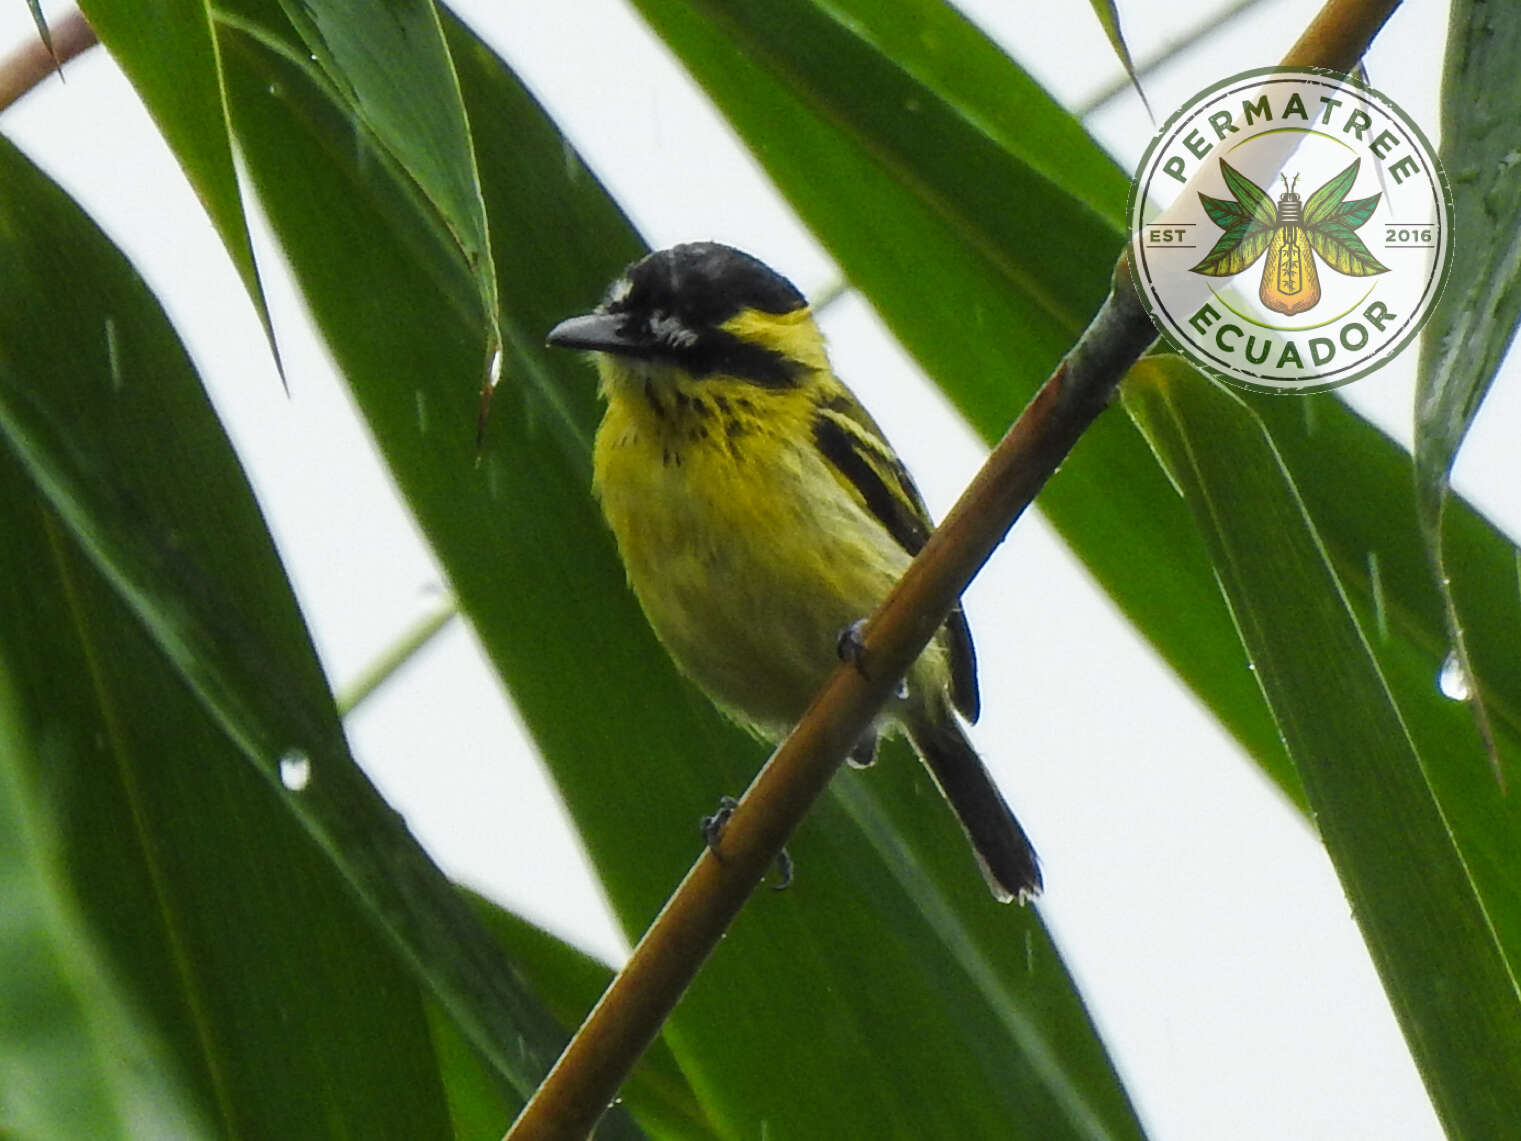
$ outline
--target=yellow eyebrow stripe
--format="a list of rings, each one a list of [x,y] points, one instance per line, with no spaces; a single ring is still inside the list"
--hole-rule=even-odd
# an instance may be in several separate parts
[[[828,367],[822,341],[813,322],[811,309],[803,306],[785,313],[775,314],[751,308],[743,309],[722,323],[719,328],[741,340],[777,352],[807,368],[821,370]]]

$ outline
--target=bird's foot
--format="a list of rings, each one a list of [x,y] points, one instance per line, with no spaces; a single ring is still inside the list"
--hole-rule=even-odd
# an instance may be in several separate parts
[[[738,804],[737,798],[726,795],[721,797],[716,810],[710,815],[702,817],[699,827],[706,844],[715,857],[722,858],[719,848],[719,843],[722,833]]]
[[[870,679],[870,675],[865,663],[866,649],[863,635],[866,624],[866,619],[860,619],[845,627],[837,637],[836,648],[838,656],[844,661],[851,663],[862,677]],[[908,698],[907,680],[900,680],[895,694],[899,700]]]
[[[721,862],[724,858],[719,846],[723,831],[738,805],[736,798],[726,795],[721,797],[714,813],[703,817],[698,827],[710,852]],[[770,886],[775,891],[783,891],[792,884],[794,865],[789,853],[783,848],[778,854],[776,861],[777,881]]]
[[[866,624],[866,619],[859,619],[847,626],[838,634],[836,645],[836,651],[841,660],[853,664],[863,677],[868,676],[865,666],[865,653],[866,649],[863,634]]]

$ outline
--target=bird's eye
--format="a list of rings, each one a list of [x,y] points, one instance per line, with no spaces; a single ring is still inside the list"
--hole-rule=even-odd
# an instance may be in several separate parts
[[[651,338],[663,344],[676,349],[689,348],[699,340],[698,334],[675,316],[663,313],[654,313],[648,320],[648,328]]]

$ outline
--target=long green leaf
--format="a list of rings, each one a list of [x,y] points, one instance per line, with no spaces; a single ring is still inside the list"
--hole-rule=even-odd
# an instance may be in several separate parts
[[[107,962],[90,929],[90,918],[70,883],[59,821],[46,794],[50,761],[56,764],[61,750],[40,731],[16,690],[9,662],[0,659],[0,891],[6,903],[0,935],[0,1097],[7,1132],[19,1138],[166,1136],[195,1138],[215,1136],[207,1106],[198,1103],[190,1080],[178,1067],[164,1036]],[[0,463],[14,479],[8,455]]]
[[[49,26],[42,10],[40,0],[27,0],[28,7],[31,13],[39,38],[50,55],[56,60],[56,55]]]
[[[135,531],[124,560],[150,547],[174,584],[193,583],[176,605],[193,611],[217,574],[265,585],[259,600],[269,639],[305,635],[251,496],[165,317],[117,251],[64,195],[7,143],[0,144],[0,519],[0,667],[9,699],[3,748],[6,873],[25,885],[6,897],[7,948],[31,948],[27,970],[1,971],[7,1015],[31,1016],[30,1033],[5,1033],[5,1125],[38,1136],[327,1136],[336,1120],[367,1132],[399,1127],[415,1136],[443,1136],[448,1122],[417,990],[333,867],[147,633],[79,546],[99,557],[121,528]],[[324,686],[308,646],[285,663],[292,685]],[[168,622],[186,630],[194,621],[179,614]]]
[[[626,931],[641,931],[701,847],[695,821],[751,778],[763,754],[677,676],[637,609],[589,490],[589,443],[598,415],[594,377],[580,360],[544,356],[542,337],[556,321],[593,303],[609,279],[643,249],[631,228],[503,65],[461,28],[450,26],[450,43],[472,120],[496,124],[476,145],[501,280],[510,383],[498,395],[479,467],[472,455],[477,328],[417,266],[431,263],[424,224],[403,225],[388,169],[354,147],[353,124],[289,60],[232,31],[227,55],[240,59],[235,113],[250,171],[310,304],[398,481],[552,770]],[[1140,1130],[1057,955],[1032,913],[992,906],[953,823],[915,763],[899,753],[859,780],[886,803],[912,802],[915,833],[889,831],[893,851],[934,852],[934,874],[908,880],[885,864],[842,801],[827,801],[792,846],[802,877],[792,892],[760,898],[741,918],[669,1025],[666,1039],[718,1130],[791,1136],[897,1135],[1136,1137]]]
[[[501,945],[509,951],[525,978],[570,1033],[612,980],[612,968],[580,951],[519,916],[477,896],[470,897],[477,912]],[[666,1043],[658,1039],[648,1049],[620,1094],[620,1100],[652,1136],[690,1141],[712,1141],[720,1136],[710,1122]]]
[[[1118,7],[1114,0],[1090,0],[1090,4],[1119,60],[1148,113],[1152,113],[1140,83],[1140,79],[1124,37],[1120,22]]]
[[[316,655],[242,471],[181,347],[156,303],[122,257],[64,195],[10,146],[0,141],[0,289],[0,438],[21,461],[30,478],[185,680],[225,736],[305,828],[481,1049],[523,1093],[537,1083],[558,1049],[563,1034],[523,990],[493,942],[350,758]]]
[[[1487,765],[1468,705],[1445,697],[1437,680],[1451,652],[1444,624],[1442,596],[1433,581],[1417,515],[1417,493],[1408,454],[1375,433],[1332,394],[1286,400],[1269,396],[1246,398],[1268,431],[1313,519],[1338,576],[1372,637],[1373,646],[1425,765],[1426,773],[1515,974],[1521,975],[1521,860],[1513,838],[1521,832],[1521,800],[1503,795]],[[1448,522],[1452,589],[1466,612],[1484,616],[1470,631],[1471,651],[1491,686],[1490,710],[1505,771],[1511,780],[1521,779],[1521,673],[1521,606],[1515,549],[1501,533],[1458,499],[1452,500]]]
[[[1426,779],[1422,765],[1383,675],[1290,478],[1261,425],[1241,402],[1178,358],[1160,357],[1141,362],[1125,384],[1124,397],[1198,519],[1256,672],[1304,781],[1314,817],[1449,1136],[1482,1139],[1510,1135],[1521,1099],[1521,995]]]
[[[80,7],[102,43],[130,79],[205,208],[243,282],[273,349],[274,335],[255,261],[233,159],[220,60],[212,31],[211,11],[207,0],[156,0],[148,6],[137,0],[82,0]]]
[[[612,979],[613,970],[521,917],[467,891],[475,911],[510,955],[536,994],[540,995],[569,1035]],[[721,1135],[712,1126],[666,1044],[657,1039],[646,1052],[618,1096],[621,1103],[650,1136],[669,1141],[716,1141]],[[462,1141],[499,1136],[515,1108],[450,1021],[439,1012],[433,1018],[434,1037],[457,1135]]]
[[[448,1136],[444,1102],[418,991],[327,859],[228,741],[106,583],[74,546],[8,450],[0,450],[0,654],[14,699],[0,756],[7,844],[25,846],[0,863],[13,878],[32,870],[30,889],[6,895],[7,954],[14,969],[0,972],[7,1027],[0,1081],[6,1126],[32,1137],[332,1136],[395,1130],[420,1138]]]
[[[1462,609],[1448,587],[1453,565],[1445,525],[1450,474],[1462,443],[1488,391],[1521,317],[1521,186],[1513,171],[1521,141],[1513,116],[1495,112],[1521,93],[1515,61],[1521,46],[1521,22],[1513,11],[1461,0],[1453,5],[1444,77],[1441,156],[1452,190],[1453,263],[1446,289],[1431,316],[1422,345],[1415,406],[1415,473],[1420,492],[1418,508],[1435,580],[1444,602],[1444,621],[1455,665],[1469,689],[1478,690],[1475,719],[1492,753],[1498,748],[1488,706],[1495,698],[1470,646],[1485,618],[1482,611]]]
[[[497,278],[468,117],[433,0],[279,0],[285,13],[346,107],[421,191],[454,242],[477,288],[486,331],[484,365],[499,349]]]
[[[1521,127],[1505,110],[1521,99],[1521,70],[1514,65],[1521,50],[1521,19],[1512,9],[1465,0],[1453,4],[1442,100],[1442,160],[1450,179],[1453,198],[1453,232],[1457,251],[1445,293],[1432,315],[1422,349],[1416,408],[1416,459],[1427,497],[1444,495],[1446,476],[1521,318],[1521,181],[1515,172]]]

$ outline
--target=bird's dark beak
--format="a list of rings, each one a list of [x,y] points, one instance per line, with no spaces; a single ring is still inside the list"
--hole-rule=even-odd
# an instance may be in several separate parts
[[[620,327],[625,319],[615,315],[595,313],[565,319],[547,334],[547,344],[554,347],[598,351],[625,355],[639,352],[643,345],[621,332]]]

